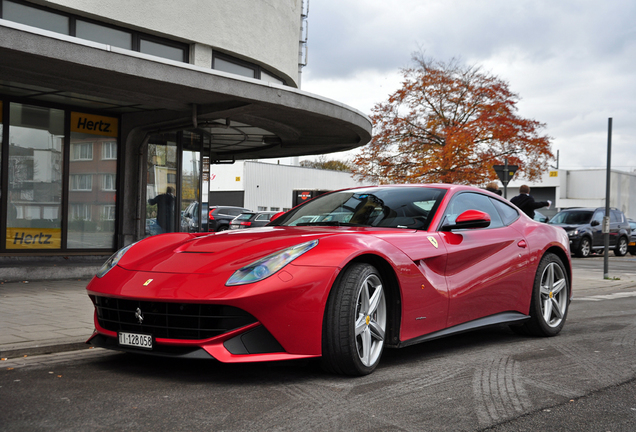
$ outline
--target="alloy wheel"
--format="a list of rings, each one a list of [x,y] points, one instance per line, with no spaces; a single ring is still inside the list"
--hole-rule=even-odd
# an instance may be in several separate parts
[[[361,362],[366,366],[371,366],[377,361],[382,352],[386,329],[386,302],[382,284],[380,280],[375,274],[370,274],[362,283],[358,294],[356,311],[355,332],[355,338],[357,351]]]
[[[567,279],[562,268],[556,262],[551,262],[546,267],[543,272],[541,279],[540,298],[542,315],[545,322],[549,327],[555,327],[559,326],[564,317],[566,312],[568,299],[567,286]]]

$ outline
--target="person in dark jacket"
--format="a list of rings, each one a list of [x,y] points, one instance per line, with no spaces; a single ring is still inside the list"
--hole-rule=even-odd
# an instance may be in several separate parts
[[[531,218],[534,218],[535,214],[535,209],[551,206],[551,201],[541,201],[537,202],[530,194],[530,187],[526,185],[522,185],[519,189],[520,194],[514,197],[510,200],[512,204],[516,205],[520,209]]]
[[[162,233],[175,232],[175,227],[174,221],[175,215],[175,203],[174,188],[168,186],[165,194],[158,195],[148,200],[148,203],[152,205],[157,205],[157,224],[161,227]]]

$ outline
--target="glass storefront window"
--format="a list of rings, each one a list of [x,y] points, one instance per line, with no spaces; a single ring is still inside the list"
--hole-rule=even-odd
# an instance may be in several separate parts
[[[269,83],[274,83],[283,85],[286,83],[280,79],[279,78],[272,75],[263,70],[261,70],[261,80],[265,81]]]
[[[77,19],[76,22],[76,32],[75,36],[81,38],[118,47],[126,49],[132,49],[132,34],[124,31]]]
[[[247,77],[254,78],[255,76],[255,70],[252,68],[228,61],[224,59],[216,57],[214,60],[214,69],[239,75]]]
[[[147,54],[153,55],[164,58],[181,62],[184,62],[185,55],[185,51],[183,49],[160,43],[159,43],[141,38],[140,43],[140,52]]]
[[[24,5],[7,0],[2,1],[2,9],[3,19],[59,33],[65,34],[69,34],[69,18],[65,16],[40,9]]]
[[[61,245],[62,216],[61,212],[64,129],[64,111],[55,109],[38,107],[11,102],[9,132],[10,142],[8,156],[8,182],[6,244],[6,249],[59,249]]]
[[[2,151],[3,145],[2,147],[4,133],[3,135],[3,103],[4,102],[0,101],[0,190],[1,192],[2,180],[2,164],[3,166],[2,160],[3,162],[2,155]],[[2,194],[0,191],[0,207],[3,207]],[[13,212],[13,208],[12,207],[11,212]],[[1,221],[1,216],[0,219]]]
[[[114,118],[71,112],[69,179],[68,220],[67,249],[98,249],[115,247],[115,213],[117,160],[116,159],[116,141],[112,140],[118,136],[118,121]],[[102,155],[109,155],[105,159]]]
[[[175,192],[177,187],[176,183],[177,167],[177,147],[176,138],[173,134],[153,135],[149,141],[148,148],[146,198],[147,198],[145,235],[153,235],[176,231],[176,199]]]

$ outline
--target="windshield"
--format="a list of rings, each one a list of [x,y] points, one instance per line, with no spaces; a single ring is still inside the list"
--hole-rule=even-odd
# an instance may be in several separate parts
[[[418,187],[378,187],[343,191],[322,195],[307,203],[302,205],[273,221],[270,225],[285,226],[308,226],[312,225],[359,226],[384,227],[418,229],[426,230],[446,191],[442,189]]]
[[[241,214],[234,219],[240,221],[245,221],[250,219],[250,218],[254,216],[254,213],[243,213]]]
[[[551,224],[558,224],[579,225],[586,224],[590,223],[593,213],[593,211],[563,211],[554,216],[548,223]]]

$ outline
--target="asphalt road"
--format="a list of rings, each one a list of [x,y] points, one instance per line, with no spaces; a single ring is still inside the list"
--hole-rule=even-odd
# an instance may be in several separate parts
[[[385,352],[380,367],[368,377],[350,378],[326,374],[312,361],[230,365],[207,361],[179,361],[127,355],[95,349],[4,361],[0,373],[0,431],[80,430],[204,430],[243,431],[266,430],[287,431],[362,430],[369,431],[478,430],[513,431],[634,431],[636,427],[636,293],[618,298],[578,298],[572,303],[565,330],[555,338],[530,338],[514,335],[505,326]]]

